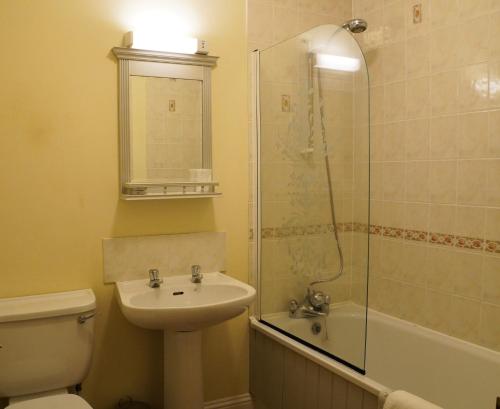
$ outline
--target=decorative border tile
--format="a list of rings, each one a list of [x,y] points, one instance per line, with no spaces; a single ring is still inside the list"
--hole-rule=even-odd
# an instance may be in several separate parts
[[[488,252],[493,253],[500,253],[500,241],[490,240],[484,240],[479,238],[464,236],[456,236],[452,234],[433,232],[428,232],[419,230],[407,229],[397,227],[376,225],[368,225],[364,223],[355,222],[337,223],[338,231],[344,233],[354,232],[361,233],[366,233],[391,238],[408,240],[433,244]],[[287,227],[268,227],[262,229],[262,239],[277,239],[331,233],[334,231],[332,224],[316,224],[312,225]],[[253,239],[254,233],[252,229],[250,231],[250,238]]]
[[[466,237],[462,236],[458,236],[457,238],[456,236],[456,247],[465,248],[469,249],[482,250],[484,247],[484,240],[477,238]]]
[[[496,241],[488,240],[485,243],[485,251],[488,252],[495,253],[499,253],[500,255],[500,241]]]
[[[399,238],[403,238],[404,234],[404,230],[403,228],[399,228],[387,226],[383,226],[382,233],[383,237]]]
[[[427,232],[422,231],[418,230],[405,230],[404,235],[405,240],[410,240],[423,242],[427,242],[428,240],[429,233]]]
[[[455,236],[453,235],[443,233],[429,232],[429,242],[433,244],[443,245],[448,246],[455,246]]]

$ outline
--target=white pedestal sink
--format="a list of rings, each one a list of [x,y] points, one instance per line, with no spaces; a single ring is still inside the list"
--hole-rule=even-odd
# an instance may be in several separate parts
[[[241,314],[255,297],[255,289],[240,281],[220,273],[207,273],[200,284],[192,284],[190,275],[166,277],[159,288],[149,288],[147,279],[117,282],[117,295],[122,312],[129,321],[138,326],[149,329],[164,330],[164,400],[166,409],[203,409],[203,381],[201,359],[201,329],[221,322]]]

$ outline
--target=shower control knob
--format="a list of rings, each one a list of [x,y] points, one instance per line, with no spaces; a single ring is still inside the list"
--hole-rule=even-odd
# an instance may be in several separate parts
[[[309,301],[311,305],[315,308],[319,308],[326,304],[329,304],[330,298],[329,296],[325,294],[321,291],[313,291],[309,292]]]

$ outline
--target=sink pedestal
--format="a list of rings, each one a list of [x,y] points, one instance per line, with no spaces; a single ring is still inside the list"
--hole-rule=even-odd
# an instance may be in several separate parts
[[[201,344],[201,331],[184,332],[164,331],[164,409],[203,409],[204,404],[203,391],[202,359]]]

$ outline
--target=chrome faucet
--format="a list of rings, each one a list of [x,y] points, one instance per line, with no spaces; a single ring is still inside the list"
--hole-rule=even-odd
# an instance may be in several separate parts
[[[192,275],[191,280],[192,283],[201,283],[203,278],[203,274],[201,273],[201,269],[200,265],[192,265],[191,267],[191,271]]]
[[[308,318],[324,316],[328,316],[329,312],[331,297],[321,291],[317,291],[309,287],[306,295],[301,305],[293,298],[289,303],[289,316],[292,318]]]
[[[159,278],[159,270],[157,269],[150,269],[149,272],[149,279],[150,277],[149,283],[148,285],[152,288],[159,288],[160,286],[163,282],[163,280]]]

